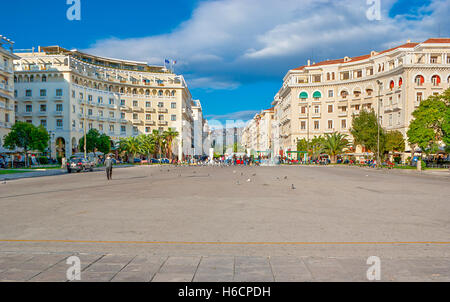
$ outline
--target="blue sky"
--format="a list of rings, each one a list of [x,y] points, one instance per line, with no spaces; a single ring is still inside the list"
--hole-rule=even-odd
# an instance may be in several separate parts
[[[81,0],[81,21],[70,21],[66,19],[67,0],[16,0],[2,3],[3,16],[0,20],[0,32],[16,42],[15,49],[21,49],[41,45],[59,45],[70,49],[75,48],[103,56],[143,61],[153,64],[161,64],[165,58],[177,59],[176,72],[183,74],[187,80],[194,98],[201,99],[207,117],[221,119],[249,119],[259,110],[269,108],[272,100],[282,83],[282,79],[288,70],[305,64],[308,58],[314,61],[366,54],[373,50],[381,50],[404,43],[409,39],[419,42],[431,37],[450,37],[450,0],[381,0],[381,20],[369,21],[365,14],[370,5],[364,0],[231,0],[199,1],[179,0],[165,1]]]

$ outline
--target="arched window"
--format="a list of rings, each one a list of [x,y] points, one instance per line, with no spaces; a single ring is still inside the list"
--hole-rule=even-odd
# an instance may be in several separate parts
[[[395,85],[394,81],[392,80],[391,79],[390,84],[389,86],[391,91],[394,89]]]
[[[327,73],[327,81],[330,81],[330,73]]]
[[[403,79],[401,77],[399,80],[399,85],[398,83],[399,87],[400,88],[401,88],[403,83]]]
[[[433,75],[435,76],[432,76],[431,80],[433,84],[433,86],[439,86],[441,82],[441,78],[437,75]]]
[[[174,89],[171,93],[171,96],[175,97],[174,96],[176,95],[176,91]]]
[[[349,94],[347,90],[342,90],[340,94],[342,98],[345,98],[343,99],[347,98],[348,94]]]
[[[316,99],[316,100],[321,98],[321,92],[317,91],[316,90],[313,94],[313,98]]]
[[[447,83],[450,83],[450,74],[447,79]]]
[[[300,92],[299,98],[304,100],[308,98],[308,93],[306,92],[302,92],[301,94]]]
[[[332,80],[335,80],[335,72],[332,72]]]
[[[43,81],[41,82],[47,82],[47,78],[46,75],[43,75],[41,80]]]
[[[163,91],[161,90],[158,91],[158,96],[163,96]]]
[[[422,86],[424,82],[424,77],[421,75],[417,75],[415,78],[415,82],[417,86]]]

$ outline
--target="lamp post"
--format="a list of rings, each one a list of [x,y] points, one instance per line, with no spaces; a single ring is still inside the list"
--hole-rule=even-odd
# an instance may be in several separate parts
[[[377,80],[378,88],[378,97],[377,116],[377,168],[381,167],[380,166],[380,124],[379,126],[380,118],[380,110],[381,96],[381,92],[382,82],[379,80]]]
[[[86,124],[86,90],[86,86],[84,86],[84,90],[83,101],[82,99],[84,106],[83,104],[84,111],[83,109],[84,126],[83,124],[84,146],[84,159],[87,159],[87,153],[86,149],[87,147],[86,130],[87,125]]]

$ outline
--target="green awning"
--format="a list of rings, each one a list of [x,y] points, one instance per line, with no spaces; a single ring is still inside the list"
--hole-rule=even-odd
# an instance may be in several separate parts
[[[307,92],[304,92],[300,93],[300,94],[299,98],[303,99],[307,99],[308,97],[308,96]]]
[[[321,92],[317,91],[315,93],[314,91],[313,98],[321,98]]]

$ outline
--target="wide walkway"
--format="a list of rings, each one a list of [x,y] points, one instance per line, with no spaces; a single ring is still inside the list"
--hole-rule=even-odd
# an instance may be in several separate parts
[[[149,281],[168,280],[209,281],[222,280],[237,281],[332,280],[336,281],[365,280],[368,256],[380,257],[383,281],[399,280],[448,281],[450,276],[450,189],[448,175],[423,175],[340,167],[246,167],[234,168],[145,166],[113,170],[113,181],[107,182],[104,172],[97,172],[12,180],[0,184],[0,280],[29,280],[50,279],[65,280],[65,258],[71,255],[81,255],[84,280],[117,280],[124,279]]]

